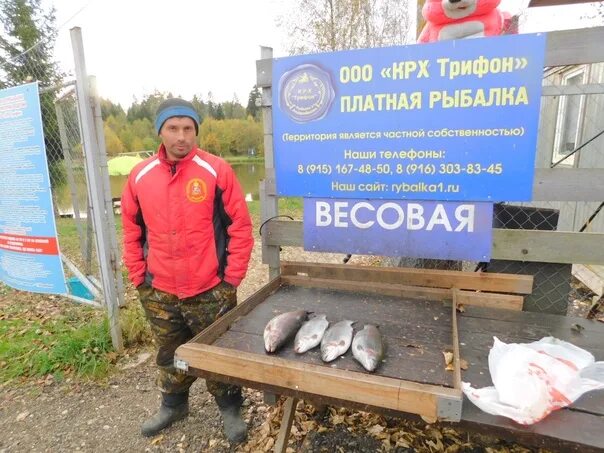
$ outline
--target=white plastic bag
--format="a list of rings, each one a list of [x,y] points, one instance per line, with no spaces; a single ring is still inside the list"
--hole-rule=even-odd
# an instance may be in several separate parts
[[[604,388],[604,362],[596,362],[592,354],[567,342],[551,337],[544,338],[536,342],[525,344],[506,344],[494,337],[494,344],[489,354],[489,369],[494,386],[475,390],[470,383],[462,383],[463,392],[474,404],[487,413],[508,417],[521,424],[532,424],[541,420],[553,411],[568,406],[587,391]]]

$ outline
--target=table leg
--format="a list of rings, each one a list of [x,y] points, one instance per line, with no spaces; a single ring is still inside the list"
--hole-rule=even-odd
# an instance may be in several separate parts
[[[281,424],[278,436],[274,448],[274,453],[285,453],[286,450],[290,432],[295,413],[296,407],[298,402],[298,398],[288,397],[285,402]]]

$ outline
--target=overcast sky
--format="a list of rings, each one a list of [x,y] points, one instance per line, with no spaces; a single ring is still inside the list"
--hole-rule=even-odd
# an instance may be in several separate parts
[[[275,56],[284,56],[284,30],[277,28],[276,19],[285,12],[287,0],[224,0],[220,1],[198,0],[47,0],[47,4],[54,4],[59,32],[56,48],[56,57],[65,71],[72,72],[73,66],[69,29],[75,26],[82,28],[88,73],[96,75],[101,96],[120,103],[127,108],[133,101],[157,90],[189,98],[198,93],[206,99],[210,90],[215,101],[230,101],[235,94],[244,106],[247,102],[247,97],[255,82],[255,60],[259,58],[261,45],[273,47]],[[521,25],[521,32],[531,32],[584,27],[594,23],[583,20],[593,6],[570,6],[526,9],[527,0],[503,0],[500,9],[514,13],[525,11],[526,15]]]

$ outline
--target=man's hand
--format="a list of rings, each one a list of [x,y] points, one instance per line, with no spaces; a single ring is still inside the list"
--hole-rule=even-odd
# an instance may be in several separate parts
[[[237,303],[237,288],[231,284],[223,280],[217,285],[212,289],[213,296],[220,305],[220,309],[216,317],[216,319],[224,314],[234,307]]]
[[[146,282],[144,282],[135,288],[139,294],[139,297],[141,300],[145,298],[149,297],[153,290],[153,287],[149,284]]]

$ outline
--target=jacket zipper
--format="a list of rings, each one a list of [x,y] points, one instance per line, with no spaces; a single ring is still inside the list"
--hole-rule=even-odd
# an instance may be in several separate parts
[[[171,255],[174,256],[174,245],[176,230],[172,230],[170,236],[170,243]],[[172,281],[173,279],[173,284],[177,292],[177,298],[181,296],[178,283],[173,275]],[[173,178],[176,172],[176,162],[169,164],[171,176]],[[170,208],[170,204],[168,204],[166,213],[169,220],[171,217]]]

